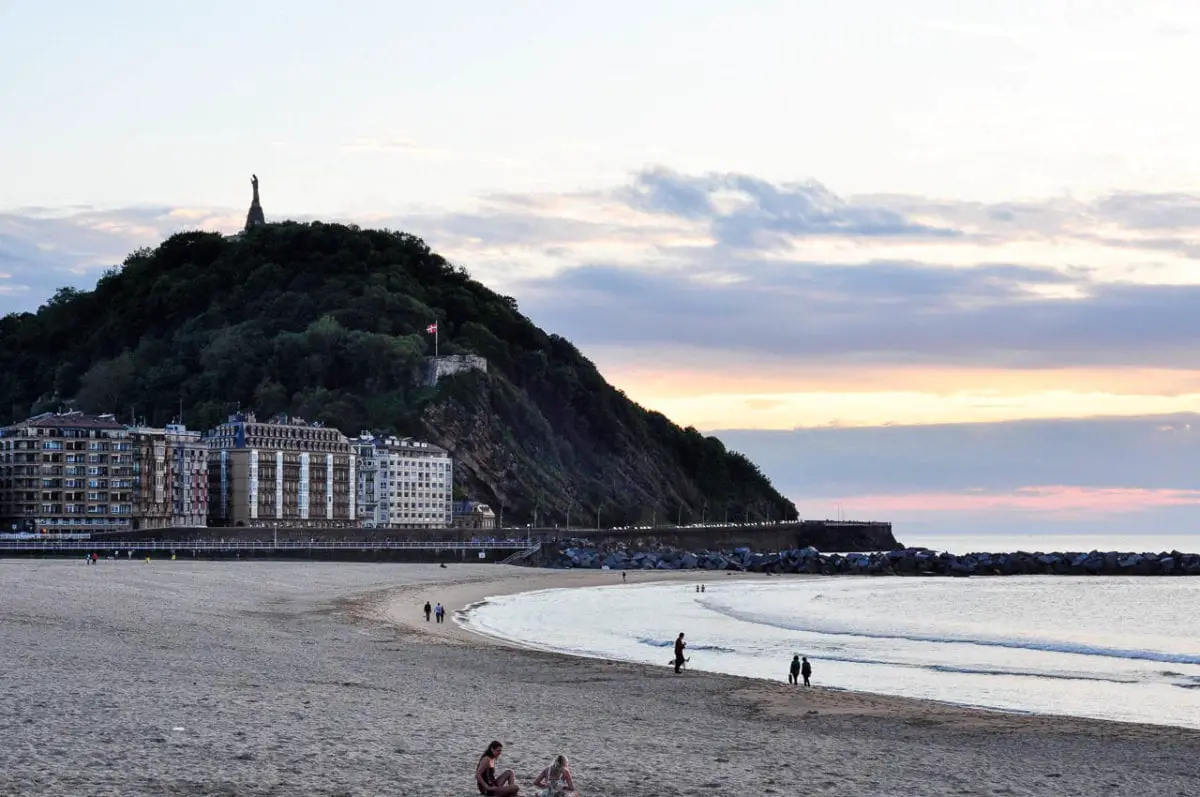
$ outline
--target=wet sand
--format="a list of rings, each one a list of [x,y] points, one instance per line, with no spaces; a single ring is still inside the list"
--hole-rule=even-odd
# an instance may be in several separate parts
[[[888,697],[815,689],[717,675],[575,658],[527,650],[468,633],[451,622],[426,624],[419,608],[428,599],[454,610],[485,597],[512,591],[613,582],[620,574],[553,572],[489,565],[420,565],[266,562],[101,562],[0,560],[0,795],[471,795],[473,763],[491,738],[506,742],[505,763],[517,771],[523,794],[533,794],[532,778],[559,751],[569,755],[583,795],[837,794],[854,795],[1200,795],[1200,732],[1067,718],[1016,716]]]

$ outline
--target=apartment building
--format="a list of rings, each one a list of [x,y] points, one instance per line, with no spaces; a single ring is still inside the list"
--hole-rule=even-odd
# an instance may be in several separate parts
[[[409,438],[377,437],[364,433],[351,442],[365,465],[359,476],[357,487],[360,504],[359,520],[365,525],[376,527],[441,529],[452,527],[453,467],[449,453],[438,446]]]
[[[208,434],[209,519],[211,525],[243,526],[334,527],[358,525],[356,457],[350,444],[338,430],[284,415],[260,422],[253,413],[237,413]]]
[[[387,455],[375,446],[377,438],[364,431],[359,437],[350,441],[356,455],[356,503],[359,522],[363,527],[382,527],[387,525],[386,513],[380,516],[379,487],[379,469],[381,460],[386,464]]]
[[[6,530],[54,533],[104,532],[130,530],[134,519],[134,453],[129,431],[109,415],[90,415],[79,412],[44,413],[0,430],[0,516]]]
[[[134,455],[134,529],[178,527],[202,527],[207,525],[208,507],[208,448],[199,431],[190,431],[182,424],[171,424],[163,428],[134,427],[129,429]]]

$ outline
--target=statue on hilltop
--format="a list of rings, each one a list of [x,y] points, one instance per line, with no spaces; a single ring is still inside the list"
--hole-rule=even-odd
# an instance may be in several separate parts
[[[266,224],[263,210],[260,203],[259,190],[259,181],[256,175],[252,174],[252,178],[251,182],[253,191],[252,200],[247,217],[245,226],[245,230],[249,230],[251,227]]]

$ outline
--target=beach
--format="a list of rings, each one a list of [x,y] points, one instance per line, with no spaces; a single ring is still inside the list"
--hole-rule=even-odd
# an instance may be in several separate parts
[[[158,561],[0,561],[0,665],[4,671],[0,795],[471,795],[474,763],[492,738],[505,742],[504,765],[515,769],[524,794],[534,794],[532,779],[559,752],[567,754],[583,795],[801,794],[892,795],[1175,795],[1200,793],[1200,732],[1176,728],[979,711],[936,703],[690,672],[677,676],[666,666],[652,667],[543,653],[466,632],[453,622],[425,623],[423,602],[442,602],[451,613],[490,596],[522,591],[620,582],[619,573],[546,571],[494,565],[421,565],[267,562]],[[675,573],[674,579],[714,578],[711,574]],[[630,572],[634,583],[662,576]]]

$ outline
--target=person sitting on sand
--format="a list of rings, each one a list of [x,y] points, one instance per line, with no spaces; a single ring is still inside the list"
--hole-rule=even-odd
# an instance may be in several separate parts
[[[573,782],[567,757],[559,754],[551,765],[542,771],[534,782],[534,786],[542,789],[538,797],[578,797],[578,793]]]
[[[515,781],[515,776],[512,770],[506,770],[497,777],[495,768],[504,746],[498,741],[492,741],[488,746],[486,751],[477,764],[475,775],[476,784],[481,795],[487,795],[491,797],[511,797],[519,793],[519,787]]]

